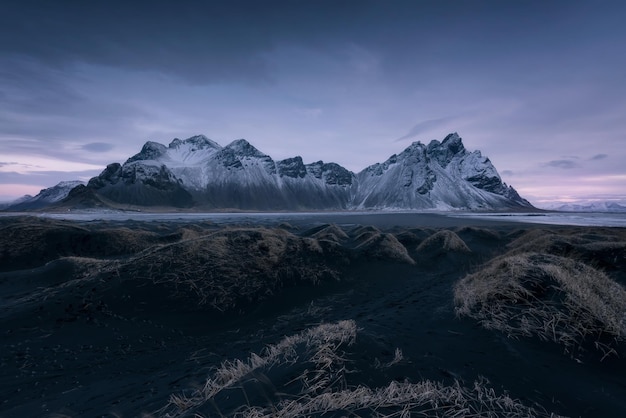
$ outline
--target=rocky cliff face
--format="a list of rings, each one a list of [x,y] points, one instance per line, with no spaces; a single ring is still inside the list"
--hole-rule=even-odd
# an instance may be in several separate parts
[[[146,164],[143,160],[129,159],[123,166],[117,163],[110,164],[99,176],[91,179],[87,186],[106,198],[115,202],[134,205],[149,206],[191,207],[193,203],[193,198],[183,185],[164,164]]]
[[[203,136],[195,136],[185,140],[175,139],[167,146],[153,142],[147,142],[139,153],[130,158],[122,165],[115,163],[108,166],[99,176],[92,179],[88,185],[106,198],[116,202],[148,206],[158,205],[175,206],[189,206],[193,204],[208,209],[289,210],[324,209],[348,209],[351,195],[350,190],[355,179],[355,175],[337,164],[318,162],[306,166],[300,156],[279,161],[275,161],[245,140],[236,140],[224,147]]]
[[[335,163],[316,162],[305,165],[300,156],[277,161],[257,149],[246,140],[236,140],[224,147],[201,135],[182,140],[176,138],[167,146],[154,142],[147,142],[139,153],[131,157],[123,165],[112,163],[98,176],[90,180],[86,187],[114,202],[148,206],[165,206],[186,207],[194,205],[206,209],[277,210],[342,209],[478,209],[491,210],[532,207],[527,201],[521,198],[513,188],[503,183],[492,163],[478,151],[468,152],[463,145],[461,138],[455,133],[449,135],[441,142],[435,140],[426,145],[416,141],[399,154],[392,155],[387,161],[373,165],[356,174]]]
[[[383,163],[378,163],[366,168],[357,175],[359,185],[358,192],[353,203],[355,207],[382,209],[390,208],[411,209],[504,209],[510,207],[532,207],[529,202],[521,198],[514,189],[503,182],[492,163],[478,151],[468,152],[463,145],[460,137],[455,133],[449,135],[441,142],[433,140],[427,146],[419,142],[415,142],[398,155],[393,155]]]

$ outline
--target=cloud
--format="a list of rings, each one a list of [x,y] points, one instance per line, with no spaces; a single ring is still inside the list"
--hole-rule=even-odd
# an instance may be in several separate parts
[[[42,168],[42,166],[32,164],[16,162],[0,162],[0,168],[8,167],[12,167],[14,169],[18,168],[21,169],[25,170],[38,169]]]
[[[97,142],[104,137],[114,137],[131,132],[137,121],[153,117],[145,105],[130,97],[129,89],[119,85],[126,95],[114,92],[110,85],[119,80],[107,80],[99,74],[90,74],[62,71],[46,67],[30,59],[6,57],[0,53],[0,89],[7,92],[6,99],[2,101],[2,112],[0,112],[0,138],[0,154],[11,153],[15,150],[8,146],[9,138],[20,138],[19,143],[27,142],[48,152],[58,150],[63,142]],[[109,82],[102,87],[95,87],[105,81]]]
[[[594,161],[606,159],[609,156],[606,154],[597,154],[595,155],[588,160],[590,160]]]
[[[553,160],[546,163],[545,165],[551,167],[563,169],[571,169],[579,167],[579,166],[576,162],[571,160],[562,159],[560,160]]]
[[[453,121],[456,118],[450,117],[441,118],[426,120],[421,122],[417,124],[410,129],[408,133],[397,139],[394,141],[397,142],[416,137],[416,136],[429,131],[436,128],[444,126],[449,122]]]
[[[376,17],[371,8],[381,9],[373,2],[365,2],[361,5],[336,4],[332,2],[298,2],[275,0],[268,2],[246,1],[214,2],[191,1],[178,4],[172,2],[155,0],[150,2],[130,2],[112,1],[94,4],[76,3],[68,7],[43,1],[36,6],[15,3],[4,6],[0,21],[0,41],[0,55],[17,55],[29,57],[49,67],[62,69],[83,63],[101,66],[159,73],[178,78],[193,85],[232,82],[254,84],[271,82],[272,62],[267,56],[280,45],[288,44],[313,49],[326,50],[350,42],[358,25],[346,24],[350,19],[369,23]]]
[[[512,54],[509,41],[520,43],[540,39],[544,44],[553,30],[553,17],[579,13],[578,8],[564,9],[561,5],[524,3],[516,6],[493,1],[487,9],[462,2],[422,2],[395,0],[392,5],[373,0],[308,2],[284,0],[259,1],[243,0],[205,2],[201,1],[172,2],[160,0],[131,2],[111,0],[106,2],[72,2],[70,6],[47,1],[15,2],[3,5],[0,23],[0,55],[19,55],[31,57],[49,67],[64,68],[81,63],[165,74],[196,84],[231,82],[250,84],[272,82],[276,64],[268,55],[284,45],[319,51],[345,62],[351,60],[335,53],[350,44],[385,57],[385,68],[394,73],[399,69],[404,76],[415,77],[414,71],[403,72],[407,65],[429,66],[428,53],[440,54],[444,50],[466,69],[497,52]],[[501,35],[500,21],[518,22],[507,27],[508,38],[503,36],[487,38],[489,31]],[[450,47],[459,37],[463,40],[458,47]],[[455,30],[440,30],[443,22]],[[530,34],[527,29],[531,24],[534,29]],[[484,39],[491,39],[486,48]]]
[[[92,143],[85,144],[80,148],[83,150],[93,152],[106,152],[112,150],[115,146],[112,144],[99,142],[96,142]]]
[[[83,170],[79,171],[43,171],[34,173],[0,172],[0,184],[18,184],[49,187],[56,185],[61,181],[82,180],[86,180],[91,178],[100,174],[102,170]]]

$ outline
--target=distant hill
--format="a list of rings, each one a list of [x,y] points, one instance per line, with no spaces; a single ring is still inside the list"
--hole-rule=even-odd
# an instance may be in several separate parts
[[[18,211],[39,209],[50,206],[61,201],[66,198],[72,189],[80,185],[84,185],[85,183],[81,181],[63,181],[52,187],[43,189],[35,196],[26,195],[8,204],[5,209],[6,210]]]
[[[568,212],[599,212],[626,213],[626,206],[613,201],[595,201],[593,202],[586,202],[568,203],[556,202],[545,206],[546,209]]]

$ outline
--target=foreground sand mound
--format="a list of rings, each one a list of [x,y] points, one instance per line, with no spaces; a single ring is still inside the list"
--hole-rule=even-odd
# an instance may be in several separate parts
[[[72,257],[63,257],[50,262],[46,266],[46,268],[63,268],[68,270],[69,276],[73,279],[80,279],[96,275],[99,271],[104,271],[110,267],[112,263],[110,261],[96,258],[78,257],[70,256]]]
[[[423,229],[413,228],[408,230],[404,229],[401,229],[394,232],[395,237],[404,245],[407,247],[415,247],[419,245],[424,240],[434,233],[434,231],[429,229]]]
[[[394,235],[387,233],[364,232],[358,236],[363,238],[364,233],[368,235],[367,239],[363,239],[361,243],[357,245],[355,249],[357,253],[369,259],[382,260],[392,260],[410,264],[415,264],[415,262],[410,256],[406,248]]]
[[[457,229],[454,231],[470,248],[481,247],[490,247],[494,246],[499,247],[496,243],[502,240],[502,238],[499,232],[491,229],[466,226]]]
[[[97,230],[90,230],[70,222],[33,218],[20,218],[16,221],[0,227],[0,269],[5,271],[15,269],[29,268],[43,265],[52,260],[66,256],[107,257],[132,254],[149,247],[159,241],[159,235],[154,233],[121,227]]]
[[[575,256],[588,263],[606,270],[607,271],[615,271],[621,274],[622,279],[626,284],[626,241],[613,242],[601,241],[587,243],[577,247],[575,250]]]
[[[469,248],[461,238],[457,234],[452,231],[443,229],[437,232],[424,240],[417,248],[418,253],[442,254],[451,252],[462,253],[468,253],[472,251]]]
[[[557,233],[552,231],[538,230],[530,231],[525,233],[506,246],[510,249],[509,253],[514,254],[529,252],[539,252],[571,257],[608,270],[623,271],[626,266],[626,232],[620,229],[604,230],[600,228],[594,233],[575,228]]]
[[[524,336],[534,336],[563,345],[566,349],[579,348],[587,339],[593,339],[596,347],[607,353],[613,350],[611,346],[623,340],[626,335],[626,292],[624,288],[600,271],[571,259],[547,254],[526,253],[515,255],[508,255],[494,259],[479,271],[464,278],[455,286],[454,293],[457,314],[476,318],[486,329],[497,329],[511,337]]]
[[[330,225],[325,225],[315,232],[309,235],[311,237],[320,240],[325,240],[332,241],[338,243],[345,242],[349,237],[339,226],[332,224]]]
[[[415,383],[391,381],[385,386],[374,388],[352,383],[351,378],[355,373],[355,343],[359,331],[354,321],[346,320],[317,326],[287,337],[273,345],[269,345],[260,354],[252,353],[247,359],[226,361],[212,373],[202,388],[183,393],[173,394],[167,406],[156,413],[163,417],[178,417],[211,416],[216,412],[221,416],[256,417],[345,416],[371,416],[375,417],[410,416],[435,417],[487,416],[527,417],[555,416],[526,406],[505,394],[498,394],[483,381],[476,381],[472,387],[467,387],[458,382],[447,386],[439,382],[424,380]],[[358,367],[369,367],[368,375],[384,374],[385,370],[403,361],[402,351],[397,349],[393,361],[380,367],[374,359],[359,359]]]
[[[500,233],[494,230],[485,228],[481,228],[469,226],[459,227],[455,232],[461,237],[469,237],[482,239],[489,240],[500,240]]]
[[[349,234],[357,244],[361,244],[369,239],[374,236],[377,236],[383,232],[377,228],[373,226],[360,226],[351,230]]]
[[[623,246],[626,239],[626,234],[622,233],[617,229],[603,233],[596,233],[592,234],[576,228],[569,230],[565,230],[558,232],[542,230],[534,230],[526,232],[507,245],[510,250],[519,253],[531,251],[540,252],[545,252],[557,255],[568,255],[584,249],[588,246],[598,248],[606,247],[610,248]]]
[[[511,253],[519,254],[529,252],[540,252],[563,256],[569,256],[573,249],[578,245],[584,244],[587,241],[575,235],[574,236],[564,233],[560,234],[552,231],[540,230],[533,230],[525,233],[507,245]]]
[[[279,288],[300,283],[316,284],[323,280],[338,278],[338,269],[345,260],[335,254],[340,248],[332,246],[333,255],[329,256],[327,247],[313,238],[301,238],[281,229],[249,228],[223,229],[204,236],[150,249],[124,263],[117,271],[121,277],[165,286],[171,290],[172,294],[186,298],[193,296],[198,305],[208,305],[223,312],[246,302],[251,302],[271,295]]]

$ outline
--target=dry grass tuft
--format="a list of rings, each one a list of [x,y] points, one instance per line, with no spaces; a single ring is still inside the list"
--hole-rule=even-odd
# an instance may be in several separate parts
[[[225,362],[211,374],[204,386],[188,394],[171,395],[169,404],[158,413],[163,417],[200,416],[207,412],[217,410],[219,415],[251,418],[264,417],[341,416],[407,417],[412,416],[435,417],[478,417],[487,416],[532,417],[554,416],[543,411],[528,407],[506,394],[499,394],[489,387],[485,379],[478,380],[472,387],[465,387],[457,382],[448,386],[441,383],[425,380],[416,383],[391,381],[387,386],[372,388],[361,385],[351,386],[346,384],[348,375],[352,372],[345,367],[350,363],[348,350],[357,337],[357,328],[354,321],[342,321],[334,324],[324,324],[285,338],[275,345],[268,346],[260,355],[252,354],[244,361],[237,360]],[[246,382],[262,379],[271,388],[281,387],[279,381],[270,382],[268,377],[273,369],[287,368],[287,376],[293,375],[295,369],[303,371],[285,385],[293,388],[295,381],[297,390],[291,393],[282,393],[278,401],[255,400],[252,393],[245,394],[242,405],[230,405],[228,412],[225,405],[235,396],[238,389],[245,392]],[[396,357],[401,359],[401,351],[397,350]]]
[[[274,417],[287,418],[307,416],[322,416],[339,412],[342,416],[373,417],[408,417],[412,416],[429,417],[512,417],[556,417],[556,415],[546,413],[526,406],[505,394],[499,395],[483,380],[474,382],[474,386],[470,388],[461,386],[458,382],[449,386],[428,380],[415,383],[392,381],[388,386],[374,389],[363,386],[339,391],[329,391],[316,396],[302,396],[295,400],[282,401],[272,409],[266,408],[246,408],[236,416],[248,418]]]
[[[298,230],[299,228],[287,222],[282,222],[278,225],[278,229],[279,228],[291,231],[294,230]]]
[[[626,233],[620,229],[606,230],[598,229],[595,233],[591,233],[586,229],[574,229],[557,233],[542,230],[526,232],[508,245],[510,249],[509,254],[520,254],[528,252],[546,253],[573,258],[591,265],[600,267],[609,271],[623,272],[626,267]]]
[[[371,236],[363,241],[355,248],[357,252],[370,259],[387,260],[393,260],[415,265],[415,261],[410,256],[405,246],[393,235],[389,233],[380,233],[366,232],[363,234],[371,234]],[[359,237],[363,237],[362,233]]]
[[[311,237],[320,240],[327,240],[339,243],[344,241],[349,238],[347,234],[339,227],[333,224],[327,226],[313,234]]]
[[[558,234],[551,231],[539,230],[531,230],[508,244],[507,246],[511,254],[518,254],[530,252],[546,253],[563,256],[568,256],[577,245],[585,244],[586,240],[574,235]]]
[[[359,226],[351,230],[349,234],[357,243],[361,243],[369,239],[373,236],[378,235],[382,233],[379,229],[373,226]]]
[[[255,372],[266,372],[274,367],[285,364],[293,364],[299,361],[310,365],[297,379],[301,382],[302,393],[316,393],[335,380],[339,374],[345,370],[345,362],[339,349],[349,345],[355,341],[357,329],[354,321],[348,320],[336,323],[324,324],[306,330],[294,336],[286,337],[275,345],[270,345],[259,355],[252,353],[246,361],[237,360],[224,362],[212,374],[201,389],[196,390],[189,395],[171,395],[169,404],[161,412],[162,416],[169,417],[176,417],[185,415],[188,411],[201,406],[213,399],[221,392],[240,383]]]
[[[15,222],[4,226],[0,228],[0,264],[3,269],[13,269],[37,267],[60,257],[71,256],[96,257],[106,257],[132,254],[147,248],[159,241],[159,234],[121,227],[96,230],[90,230],[70,222],[31,218],[20,219]]]
[[[605,354],[613,350],[599,341],[605,337],[610,337],[613,342],[623,341],[626,334],[626,290],[599,270],[571,259],[547,254],[525,253],[496,258],[479,271],[464,278],[455,287],[454,294],[457,314],[469,316],[479,320],[485,328],[501,330],[511,337],[524,336],[534,336],[561,344],[569,351],[574,348],[582,348],[581,344],[589,338],[595,339],[596,347],[605,350]]]
[[[426,238],[417,248],[417,252],[432,252],[443,253],[454,252],[467,253],[472,252],[461,238],[455,233],[449,230],[443,229]]]
[[[283,229],[249,228],[227,228],[202,236],[166,245],[157,246],[143,252],[132,258],[119,268],[118,273],[124,277],[131,277],[136,280],[147,281],[169,287],[174,297],[194,297],[197,304],[224,311],[234,308],[240,304],[255,301],[272,295],[277,289],[302,282],[317,284],[322,280],[339,278],[336,264],[343,262],[340,257],[327,257],[325,248],[315,239],[298,237]]]
[[[469,226],[459,227],[455,232],[459,235],[466,235],[483,239],[494,240],[499,240],[501,237],[498,231],[490,229],[473,227]]]
[[[57,264],[64,264],[69,266],[72,271],[72,276],[75,280],[97,275],[100,272],[110,269],[112,265],[117,265],[116,261],[105,260],[101,259],[85,257],[75,257],[64,257],[53,261],[49,263],[51,266]]]

